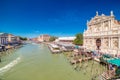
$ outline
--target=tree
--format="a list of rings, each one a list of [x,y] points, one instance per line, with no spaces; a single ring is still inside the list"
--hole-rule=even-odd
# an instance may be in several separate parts
[[[83,43],[83,34],[82,33],[78,33],[77,35],[76,33],[76,39],[72,42],[76,45],[82,45]]]
[[[21,41],[22,39],[24,41],[28,39],[25,37],[20,37],[22,36],[19,37]]]
[[[58,38],[54,36],[51,36],[49,40],[51,42],[56,40]]]

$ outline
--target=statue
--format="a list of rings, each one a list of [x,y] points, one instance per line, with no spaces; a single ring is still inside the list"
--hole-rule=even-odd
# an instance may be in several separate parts
[[[112,16],[114,16],[113,11],[111,11],[110,14]]]
[[[98,11],[96,11],[96,16],[98,16]]]

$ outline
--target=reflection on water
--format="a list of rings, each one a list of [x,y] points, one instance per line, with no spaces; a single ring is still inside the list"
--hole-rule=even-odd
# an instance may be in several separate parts
[[[11,67],[8,71],[3,74],[5,75],[1,75],[1,79],[6,80],[91,80],[91,75],[96,74],[98,73],[93,73],[94,71],[92,70],[92,67],[96,68],[96,70],[98,69],[99,65],[98,63],[94,62],[94,65],[93,67],[92,64],[93,63],[91,60],[88,64],[88,66],[85,65],[87,64],[82,64],[82,65],[78,70],[74,70],[74,66],[71,66],[68,61],[65,55],[61,54],[51,54],[50,49],[49,51],[48,47],[43,44],[29,44],[13,52],[13,54],[10,54],[4,57],[2,57],[3,62],[0,65],[1,69],[8,64],[8,65],[14,63],[18,63],[15,60],[19,58],[20,55],[23,58],[20,58],[20,62]],[[101,69],[102,71],[102,66]],[[4,63],[6,64],[3,64]]]
[[[8,64],[1,68],[0,69],[0,74],[5,72],[12,68],[13,67],[20,61],[21,57],[18,57],[18,58]]]

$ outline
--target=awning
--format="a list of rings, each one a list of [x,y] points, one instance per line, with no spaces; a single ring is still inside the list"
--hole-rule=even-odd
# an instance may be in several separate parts
[[[119,67],[120,65],[120,59],[110,59],[112,60],[107,60],[108,63],[115,65]]]

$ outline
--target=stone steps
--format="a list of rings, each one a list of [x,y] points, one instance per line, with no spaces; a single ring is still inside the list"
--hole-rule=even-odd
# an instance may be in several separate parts
[[[111,76],[108,75],[107,72],[105,72],[99,76],[99,79],[102,80],[106,80],[111,79]]]
[[[100,80],[107,80],[101,75],[97,78]]]

